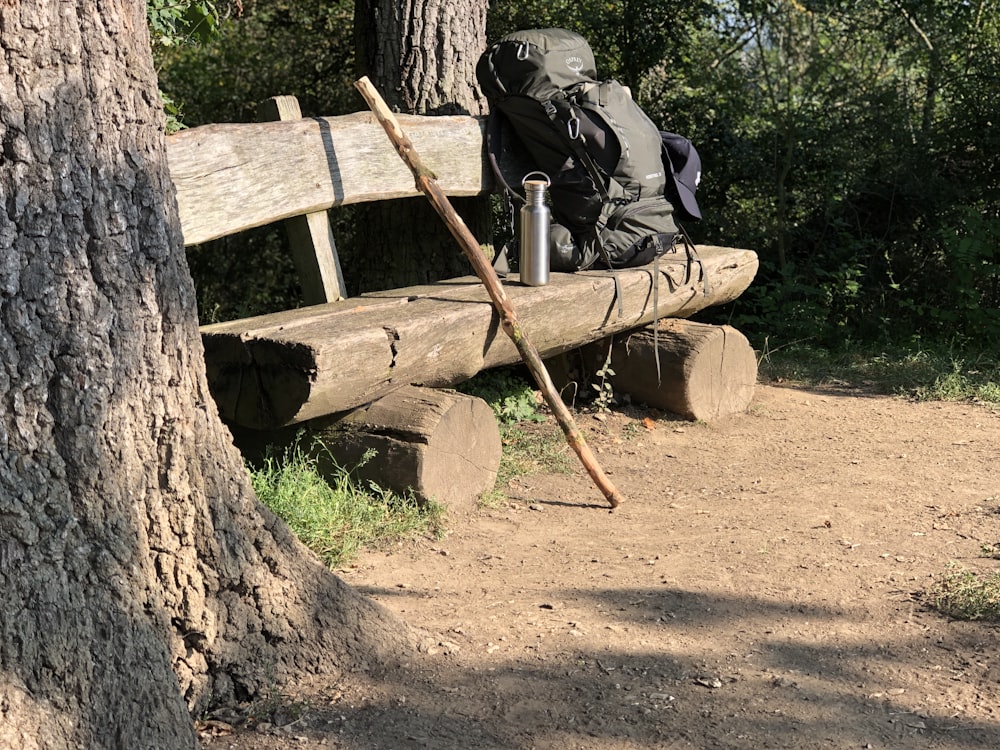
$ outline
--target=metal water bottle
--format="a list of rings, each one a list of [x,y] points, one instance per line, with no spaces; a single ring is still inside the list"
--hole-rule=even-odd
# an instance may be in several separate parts
[[[520,212],[520,228],[519,243],[520,247],[519,266],[521,283],[532,286],[546,285],[549,280],[550,211],[545,202],[546,189],[551,183],[547,176],[540,172],[532,172],[525,176],[522,184],[525,189],[526,201]],[[534,175],[539,175],[545,179],[529,179]]]

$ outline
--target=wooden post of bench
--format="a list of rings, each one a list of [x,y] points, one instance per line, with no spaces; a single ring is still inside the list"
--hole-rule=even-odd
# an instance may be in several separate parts
[[[306,305],[320,304],[347,298],[347,292],[332,232],[326,210],[293,217],[285,220],[290,247],[299,277]],[[258,108],[258,119],[262,121],[289,120],[302,119],[299,103],[294,96],[275,96],[260,104]]]

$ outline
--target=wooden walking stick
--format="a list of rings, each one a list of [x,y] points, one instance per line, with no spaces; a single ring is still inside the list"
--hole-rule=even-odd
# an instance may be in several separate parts
[[[602,470],[568,409],[562,400],[537,350],[529,340],[492,266],[488,263],[475,238],[437,183],[435,175],[423,165],[412,143],[378,92],[366,76],[355,82],[355,87],[359,90],[403,160],[414,175],[417,188],[426,195],[457,241],[485,287],[500,317],[503,330],[511,339],[531,372],[571,446],[594,482],[602,492],[613,509],[624,499]]]

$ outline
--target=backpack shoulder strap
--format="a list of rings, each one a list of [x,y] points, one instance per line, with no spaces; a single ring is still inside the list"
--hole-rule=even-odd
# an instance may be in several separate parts
[[[544,110],[555,128],[563,137],[575,157],[585,168],[604,202],[611,200],[599,168],[593,160],[586,148],[586,139],[581,129],[580,118],[572,101],[566,95],[552,98],[542,103]]]
[[[511,187],[500,165],[504,141],[503,132],[504,124],[503,120],[504,116],[499,109],[493,108],[488,115],[486,133],[486,143],[489,162],[493,173],[498,185],[508,197],[523,203],[525,199],[518,192]]]

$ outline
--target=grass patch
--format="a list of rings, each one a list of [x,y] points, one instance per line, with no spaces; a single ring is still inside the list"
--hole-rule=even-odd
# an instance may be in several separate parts
[[[349,470],[339,466],[329,457],[324,457],[322,472],[319,460],[296,445],[279,459],[268,457],[260,468],[251,470],[252,483],[259,499],[287,523],[297,537],[331,567],[342,565],[354,557],[363,547],[375,547],[391,541],[420,534],[440,535],[445,508],[435,503],[421,503],[411,494],[400,496],[372,484],[361,486],[352,478]],[[334,468],[326,470],[328,464]]]
[[[569,453],[569,447],[560,429],[553,423],[546,424],[528,429],[514,425],[508,425],[501,429],[501,436],[504,449],[504,454],[497,480],[505,484],[515,477],[539,472],[568,473],[572,464]]]
[[[1000,405],[1000,353],[991,351],[975,352],[968,351],[958,352],[950,348],[904,348],[871,350],[860,347],[848,351],[834,352],[800,343],[771,350],[766,347],[758,356],[761,378],[774,381],[784,381],[809,385],[845,385],[869,388],[881,393],[900,395],[919,400],[964,401]]]
[[[926,595],[928,603],[943,614],[955,619],[975,621],[1000,621],[1000,573],[992,573],[980,574],[953,564],[935,583]]]
[[[503,449],[495,487],[480,498],[480,505],[494,507],[506,500],[505,489],[511,480],[519,476],[546,471],[564,473],[569,472],[571,463],[567,453],[568,447],[561,431],[542,410],[543,400],[522,368],[515,366],[484,371],[457,387],[463,392],[481,398],[488,403],[497,418]]]

